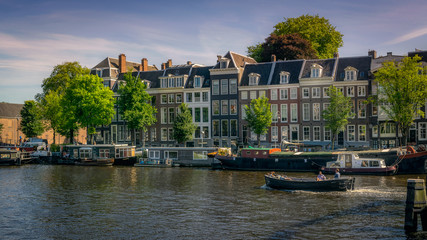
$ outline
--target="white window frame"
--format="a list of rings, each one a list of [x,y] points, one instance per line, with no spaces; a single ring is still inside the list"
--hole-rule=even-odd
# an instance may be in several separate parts
[[[212,80],[212,95],[219,95],[220,92],[219,87],[220,89],[220,84],[219,80]]]
[[[297,95],[297,91],[298,93],[297,88],[291,88],[290,91],[290,99],[297,99],[298,98]]]
[[[289,83],[290,73],[288,72],[283,71],[281,72],[280,73],[280,84],[287,84]]]
[[[303,141],[310,141],[310,126],[303,126]]]
[[[244,100],[248,99],[248,92],[246,91],[241,91],[241,99]]]
[[[249,76],[249,86],[257,86],[259,83],[260,75],[256,73],[250,73]]]
[[[309,98],[310,97],[310,93],[309,88],[302,88],[302,98]]]
[[[291,121],[292,123],[294,122],[298,122],[298,107],[296,103],[291,103],[293,104],[290,104],[291,117]]]
[[[361,142],[361,141],[363,142],[367,141],[366,135],[367,137],[367,132],[366,125],[358,125],[358,141]],[[364,139],[361,138],[364,137]]]
[[[320,121],[320,115],[321,117],[320,110],[320,103],[313,103],[313,121]]]
[[[270,92],[270,97],[271,99],[269,100],[277,100],[278,99],[277,96],[277,89],[271,89]]]
[[[288,104],[282,104],[280,105],[281,109],[280,111],[281,117],[281,122],[288,122]]]
[[[287,88],[285,89],[280,89],[280,100],[287,100],[288,98],[288,94],[289,92]]]
[[[320,91],[320,87],[313,87],[312,90],[312,98],[320,98],[321,96]]]
[[[356,132],[355,125],[348,125],[347,128],[347,140],[348,142],[352,142],[356,141]]]
[[[366,87],[364,86],[359,86],[357,87],[358,91],[358,97],[362,97],[366,96]]]
[[[308,103],[303,103],[302,106],[302,115],[303,115],[302,117],[303,121],[310,121],[310,104]]]
[[[321,135],[320,126],[313,126],[313,141],[320,141],[321,139]]]

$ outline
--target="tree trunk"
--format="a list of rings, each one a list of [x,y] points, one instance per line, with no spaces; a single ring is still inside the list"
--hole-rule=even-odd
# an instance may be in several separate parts
[[[56,144],[56,132],[54,128],[53,131],[53,144]]]
[[[260,144],[261,140],[260,139],[260,134],[257,134],[258,142],[258,147],[259,149],[261,145]]]
[[[70,144],[74,144],[74,129],[71,128],[70,131],[70,137],[69,135],[70,140]]]
[[[333,134],[332,139],[332,149],[331,149],[333,152],[334,148],[334,144],[336,136],[336,134]]]

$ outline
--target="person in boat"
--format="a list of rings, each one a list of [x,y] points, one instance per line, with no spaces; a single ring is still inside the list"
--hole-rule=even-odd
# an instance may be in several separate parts
[[[335,171],[334,179],[339,179],[340,177],[340,173],[338,167]]]
[[[326,180],[326,178],[322,173],[320,170],[319,173],[317,177],[317,181],[322,181]]]

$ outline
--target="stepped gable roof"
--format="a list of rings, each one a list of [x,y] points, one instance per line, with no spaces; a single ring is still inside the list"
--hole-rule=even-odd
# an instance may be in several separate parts
[[[371,60],[372,62],[371,56],[361,56],[359,57],[343,57],[338,59],[338,64],[337,71],[335,77],[335,81],[344,81],[345,75],[345,69],[348,67],[352,67],[357,69],[358,70],[357,75],[357,80],[368,80],[369,78],[369,74],[371,67]]]
[[[228,67],[229,68],[242,68],[246,65],[244,64],[253,63],[257,63],[253,58],[236,53],[232,52],[233,51],[229,51],[222,57],[225,58],[230,59],[230,61]],[[217,62],[217,63],[214,67],[214,69],[216,69],[220,68],[219,62]]]
[[[290,75],[289,84],[298,83],[299,81],[299,76],[303,66],[305,60],[301,59],[299,60],[280,61],[274,62],[276,63],[272,77],[271,83],[269,84],[274,85],[279,85],[280,83],[280,73],[283,72],[289,72]]]
[[[191,73],[187,80],[185,88],[194,88],[193,84],[194,82],[194,78],[197,74],[197,76],[202,76],[204,79],[204,81],[202,85],[203,89],[205,87],[210,87],[210,74],[209,69],[211,69],[214,67],[212,66],[205,66],[201,67],[198,67],[192,68]]]
[[[20,112],[22,109],[24,105],[25,104],[16,104],[12,103],[0,102],[0,118],[15,118],[20,117]]]
[[[321,66],[322,66],[323,70],[322,71],[322,76],[320,77],[332,77],[334,74],[334,68],[336,60],[335,58],[330,58],[332,59],[320,59],[306,60],[302,71],[301,78],[310,78],[311,72],[311,67],[313,64],[317,64]]]
[[[255,73],[260,75],[260,79],[259,80],[258,85],[267,85],[268,83],[269,78],[271,70],[272,62],[267,62],[269,63],[264,63],[248,64],[246,65],[241,79],[240,86],[249,86],[249,76],[251,73]]]

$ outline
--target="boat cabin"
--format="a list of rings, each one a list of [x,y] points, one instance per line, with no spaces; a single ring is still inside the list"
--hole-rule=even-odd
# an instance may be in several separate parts
[[[103,144],[98,145],[66,145],[63,150],[63,156],[72,159],[94,160],[99,159],[109,159],[113,158],[116,159],[134,157],[135,155],[135,146],[130,146],[122,144],[121,145]]]
[[[366,158],[360,158],[357,154],[353,153],[346,153],[344,154],[338,154],[337,161],[327,162],[326,168],[385,168],[386,166],[384,159]]]
[[[0,149],[0,165],[21,165],[20,152],[16,150],[4,149]]]
[[[279,148],[243,148],[241,151],[241,155],[242,157],[253,158],[269,158],[270,154],[277,152],[281,152],[281,149]]]

